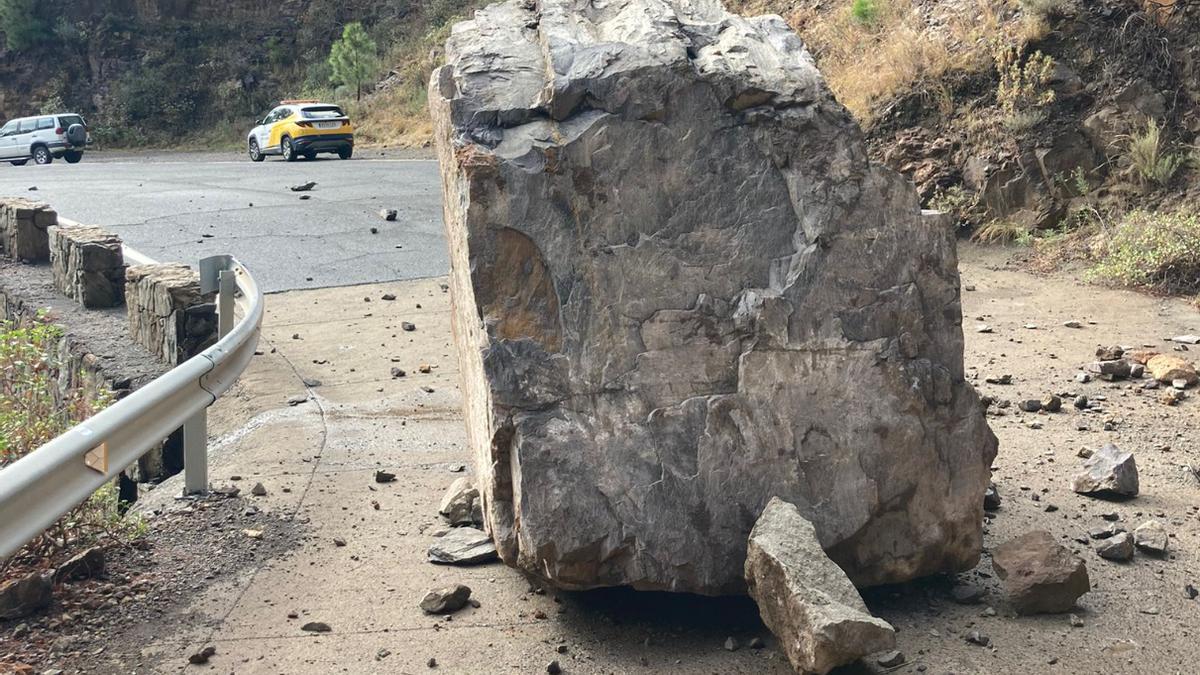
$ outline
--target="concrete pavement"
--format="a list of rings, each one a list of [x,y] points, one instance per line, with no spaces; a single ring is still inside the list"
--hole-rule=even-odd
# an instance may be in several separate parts
[[[0,167],[0,195],[29,197],[51,203],[64,217],[109,228],[122,236],[126,243],[157,260],[194,263],[205,255],[232,253],[249,266],[267,292],[430,277],[447,273],[448,263],[441,222],[439,175],[435,161],[396,159],[324,159],[289,163],[271,159],[260,164],[232,155],[195,155],[117,156],[106,162],[98,153],[73,166],[61,161],[48,166]],[[318,184],[310,193],[293,193],[288,187],[313,180]],[[379,218],[380,209],[396,208],[399,218],[391,223]]]

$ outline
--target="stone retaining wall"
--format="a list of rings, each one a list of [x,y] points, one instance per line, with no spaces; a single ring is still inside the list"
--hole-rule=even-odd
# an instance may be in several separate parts
[[[46,204],[19,198],[0,199],[0,250],[6,258],[27,262],[46,262],[50,256],[48,237],[48,230],[57,224],[57,213]]]
[[[85,226],[57,226],[49,230],[51,268],[56,288],[65,295],[77,301],[85,308],[117,307],[124,303],[125,269],[121,240],[118,236],[99,227]]]
[[[216,342],[217,325],[216,306],[213,301],[213,294],[204,295],[200,291],[200,275],[189,266],[181,263],[130,266],[126,271],[126,303],[130,334],[134,341],[171,366],[184,362]]]

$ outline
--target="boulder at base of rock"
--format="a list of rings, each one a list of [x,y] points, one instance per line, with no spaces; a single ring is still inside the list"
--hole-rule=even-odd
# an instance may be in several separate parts
[[[793,666],[801,673],[826,673],[835,667],[853,662],[868,654],[893,649],[895,642],[894,628],[886,622],[870,615],[857,590],[841,568],[828,558],[817,538],[815,528],[792,504],[773,497],[756,523],[749,537],[748,554],[744,569],[748,591],[757,603],[764,623],[778,638]]]
[[[1172,383],[1176,380],[1184,380],[1187,386],[1194,386],[1200,380],[1195,367],[1191,362],[1175,355],[1159,354],[1148,359],[1146,363],[1146,369],[1154,379],[1166,383]]]
[[[452,526],[475,526],[482,527],[483,523],[482,514],[482,507],[479,497],[479,491],[472,486],[471,479],[467,477],[460,477],[453,482],[445,494],[438,511]]]
[[[1115,444],[1108,443],[1084,461],[1084,470],[1073,479],[1073,489],[1076,493],[1104,496],[1131,497],[1139,493],[1139,481],[1137,467],[1132,453],[1121,451]]]
[[[1090,590],[1090,583],[1085,563],[1068,549],[1062,546],[1046,531],[1032,531],[1002,545],[993,552],[992,558],[994,570],[1003,581],[1007,596],[1014,609],[1022,614],[1066,612],[1072,608],[1079,597]]]
[[[432,590],[425,595],[420,604],[421,609],[430,614],[447,614],[455,612],[462,608],[467,604],[472,592],[470,588],[462,584],[455,584],[450,586]]]
[[[22,577],[8,582],[0,587],[0,620],[8,620],[21,618],[33,613],[49,605],[52,598],[52,590],[53,586],[50,577],[38,572],[34,572]]]
[[[593,2],[505,0],[454,26],[445,49],[447,64],[431,74],[429,98],[442,177],[455,335],[470,448],[489,530],[506,562],[564,589],[616,586],[712,594],[743,593],[747,537],[771,496],[793,503],[813,524],[824,547],[856,584],[879,584],[974,567],[982,550],[982,501],[997,444],[964,370],[955,229],[941,214],[923,213],[912,184],[888,168],[871,163],[862,130],[831,94],[803,43],[779,16],[740,17],[713,0]]]
[[[1133,533],[1133,542],[1137,547],[1154,554],[1162,555],[1167,552],[1169,536],[1164,526],[1158,521],[1152,520],[1144,523],[1136,528]]]
[[[428,551],[429,561],[440,564],[471,565],[491,561],[497,557],[497,550],[490,536],[479,530],[467,527],[452,529],[442,536],[437,538]]]

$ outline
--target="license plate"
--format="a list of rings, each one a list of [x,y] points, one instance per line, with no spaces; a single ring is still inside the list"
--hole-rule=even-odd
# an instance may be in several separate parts
[[[342,127],[342,122],[338,121],[332,122],[318,122],[315,124],[316,128],[321,129],[336,129]]]

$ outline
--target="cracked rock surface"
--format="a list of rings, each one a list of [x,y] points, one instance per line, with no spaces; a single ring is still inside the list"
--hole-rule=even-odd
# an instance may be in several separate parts
[[[741,19],[716,2],[631,0],[582,4],[544,0],[494,4],[454,28],[447,45],[447,65],[434,72],[429,88],[444,188],[456,336],[464,380],[465,413],[488,528],[504,561],[568,589],[615,585],[714,594],[745,592],[742,571],[750,530],[772,496],[795,504],[833,560],[860,586],[973,567],[980,554],[983,496],[996,443],[963,370],[959,284],[953,234],[940,218],[921,214],[914,188],[893,172],[869,163],[860,130],[829,92],[802,43],[776,15]]]

